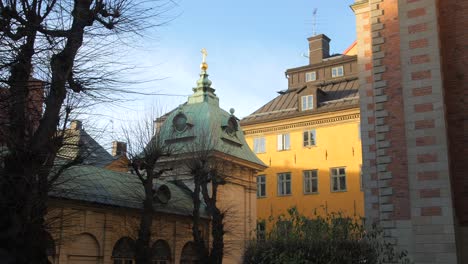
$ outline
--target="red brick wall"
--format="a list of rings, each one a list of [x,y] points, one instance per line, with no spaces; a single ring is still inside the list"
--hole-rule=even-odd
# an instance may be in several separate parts
[[[392,172],[392,185],[394,189],[394,193],[392,198],[394,209],[393,216],[395,220],[409,219],[411,217],[410,206],[409,181],[408,176],[406,135],[403,95],[401,76],[400,45],[400,27],[397,1],[384,1],[379,5],[383,12],[382,22],[385,28],[379,32],[385,41],[381,46],[381,50],[385,51],[385,55],[382,59],[382,64],[386,67],[385,71],[382,75],[382,80],[386,81],[385,95],[389,98],[384,104],[384,109],[388,111],[388,115],[385,119],[385,124],[389,126],[390,130],[385,136],[385,140],[389,141],[391,145],[387,150],[386,154],[392,157],[392,162],[388,165],[387,170]]]
[[[443,80],[446,112],[447,116],[449,149],[450,168],[452,177],[452,184],[454,192],[456,213],[460,224],[468,225],[468,14],[468,1],[458,0],[438,0],[439,11],[438,15],[440,39],[442,56]]]

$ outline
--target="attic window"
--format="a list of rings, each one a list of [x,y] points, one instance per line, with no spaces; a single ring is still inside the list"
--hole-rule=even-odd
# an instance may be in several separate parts
[[[303,96],[301,97],[302,101],[302,111],[309,110],[313,109],[313,95],[306,95],[308,96]]]
[[[305,78],[306,82],[311,82],[316,80],[316,73],[314,70],[313,72],[309,72],[305,73]]]
[[[332,78],[339,77],[343,76],[344,75],[344,71],[343,66],[339,66],[337,67],[333,67],[331,71],[332,71]]]
[[[182,113],[178,113],[173,119],[173,125],[175,130],[179,132],[182,132],[186,129],[187,125],[187,117]]]

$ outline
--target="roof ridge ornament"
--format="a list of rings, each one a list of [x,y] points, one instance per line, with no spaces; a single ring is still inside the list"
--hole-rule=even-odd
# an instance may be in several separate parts
[[[208,64],[206,62],[206,58],[208,54],[205,48],[202,48],[201,52],[202,54],[202,62],[200,66],[200,67],[202,71],[206,71],[208,68]]]
[[[206,58],[208,54],[205,48],[202,48],[201,52],[202,54],[202,62],[200,66],[201,71],[199,80],[197,82],[197,87],[193,90],[196,91],[202,89],[204,93],[208,91],[214,93],[214,89],[210,87],[212,83],[208,78],[209,75],[207,73],[208,65],[206,62]]]

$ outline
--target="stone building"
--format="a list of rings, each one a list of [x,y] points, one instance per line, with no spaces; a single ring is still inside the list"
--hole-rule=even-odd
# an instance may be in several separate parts
[[[365,210],[367,218],[380,222],[385,229],[386,236],[402,248],[408,250],[411,258],[417,263],[468,263],[468,159],[468,83],[466,79],[468,72],[467,62],[468,50],[468,2],[455,0],[358,0],[351,6],[356,15],[358,58],[363,155],[363,165],[365,192]]]
[[[309,217],[334,212],[341,212],[348,216],[362,216],[364,212],[364,204],[360,178],[361,148],[359,129],[359,100],[358,91],[359,85],[355,42],[342,54],[329,54],[330,39],[324,35],[317,35],[309,38],[309,61],[307,65],[285,70],[288,81],[288,88],[278,92],[277,97],[246,117],[241,122],[248,143],[261,160],[270,167],[257,175],[257,215],[260,230],[265,229],[265,220],[287,213],[287,209],[295,206],[301,214]]]

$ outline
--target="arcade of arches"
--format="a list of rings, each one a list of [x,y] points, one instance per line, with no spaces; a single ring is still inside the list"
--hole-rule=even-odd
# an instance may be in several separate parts
[[[57,264],[135,264],[134,248],[138,225],[137,217],[128,213],[128,210],[116,210],[115,208],[91,207],[79,205],[72,206],[68,203],[58,210],[64,217],[55,222],[50,231],[47,251],[50,263]],[[198,263],[191,236],[191,220],[188,216],[164,214],[160,213],[153,221],[152,258],[152,264]],[[204,222],[204,233],[208,235],[206,226]]]

